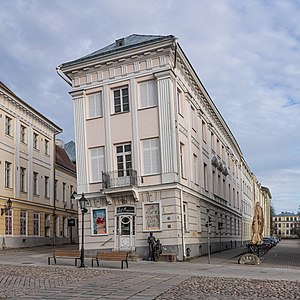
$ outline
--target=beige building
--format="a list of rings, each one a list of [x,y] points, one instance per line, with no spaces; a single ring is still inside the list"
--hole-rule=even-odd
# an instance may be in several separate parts
[[[249,239],[249,225],[253,212],[253,187],[249,169],[244,161],[243,155],[239,146],[228,126],[211,99],[174,36],[151,36],[134,34],[119,40],[95,52],[77,60],[65,63],[57,68],[58,74],[71,85],[71,94],[74,104],[77,175],[77,188],[79,194],[84,193],[88,201],[88,212],[85,217],[84,229],[86,251],[92,253],[98,250],[132,250],[146,258],[148,254],[147,238],[150,232],[163,244],[164,251],[176,252],[178,259],[183,259],[187,256],[198,256],[208,252],[207,240],[209,234],[212,251],[227,249],[240,245],[243,238]],[[207,220],[211,220],[211,226],[206,227]],[[243,191],[243,180],[246,187]]]
[[[60,165],[56,165],[55,138],[62,130],[57,126],[34,109],[16,95],[0,81],[0,184],[0,204],[1,208],[0,225],[0,248],[15,248],[69,242],[67,230],[64,231],[64,219],[68,214],[65,209],[71,209],[70,204],[65,207],[63,202],[56,202],[54,198],[54,188],[57,169],[57,180],[66,182],[69,188],[70,184],[75,185],[76,180],[75,173],[68,173],[66,180],[65,172]],[[73,215],[77,214],[76,208],[71,210]],[[67,202],[70,202],[69,194],[66,194]]]

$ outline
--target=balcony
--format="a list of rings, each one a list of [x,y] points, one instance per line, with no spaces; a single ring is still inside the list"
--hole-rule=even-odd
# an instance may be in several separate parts
[[[102,177],[103,191],[106,195],[106,197],[108,204],[112,204],[112,197],[123,196],[127,194],[133,195],[134,201],[138,201],[138,193],[136,188],[137,186],[137,171],[132,169],[122,170],[102,172]]]
[[[137,171],[132,169],[127,169],[129,170],[120,170],[112,171],[102,172],[102,177],[103,189],[122,188],[122,187],[137,186]]]

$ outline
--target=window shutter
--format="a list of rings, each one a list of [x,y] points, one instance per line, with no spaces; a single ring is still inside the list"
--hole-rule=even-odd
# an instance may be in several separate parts
[[[101,175],[103,170],[104,172],[104,147],[100,147],[100,148],[91,149],[91,171],[92,181],[95,182],[101,181]]]
[[[148,105],[151,106],[157,105],[157,88],[156,81],[153,80],[148,82],[148,99],[149,97]]]
[[[102,93],[98,93],[88,96],[89,115],[89,118],[98,117],[102,116],[103,115],[102,106]]]
[[[147,82],[143,83],[141,83],[140,86],[140,104],[141,108],[149,106],[148,105],[148,91]]]

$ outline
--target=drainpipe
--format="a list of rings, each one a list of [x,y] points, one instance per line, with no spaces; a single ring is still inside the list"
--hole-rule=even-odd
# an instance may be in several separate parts
[[[55,188],[56,170],[56,134],[54,134],[54,141],[53,158],[53,202],[54,200],[53,205],[53,246],[57,245],[56,244],[56,205],[55,192]]]
[[[181,226],[182,242],[183,259],[184,262],[186,258],[186,256],[185,242],[184,233],[185,230],[184,225],[184,219],[183,202],[183,194],[182,187],[181,185],[180,194],[180,200],[181,216]]]
[[[62,72],[60,68],[61,66],[61,65],[57,67],[56,66],[56,71],[59,76],[66,82],[71,86],[72,86],[72,82],[70,78]]]

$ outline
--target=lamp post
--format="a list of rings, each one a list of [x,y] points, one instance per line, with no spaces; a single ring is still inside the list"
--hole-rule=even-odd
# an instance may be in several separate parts
[[[9,211],[10,210],[12,206],[12,202],[10,198],[7,200],[6,207],[5,208],[1,208],[1,216],[5,213]]]
[[[84,193],[82,193],[82,195],[80,199],[79,198],[79,203],[82,215],[82,235],[81,252],[80,257],[81,263],[80,267],[85,267],[84,260],[84,215],[87,211],[86,206],[87,199],[84,197]]]

